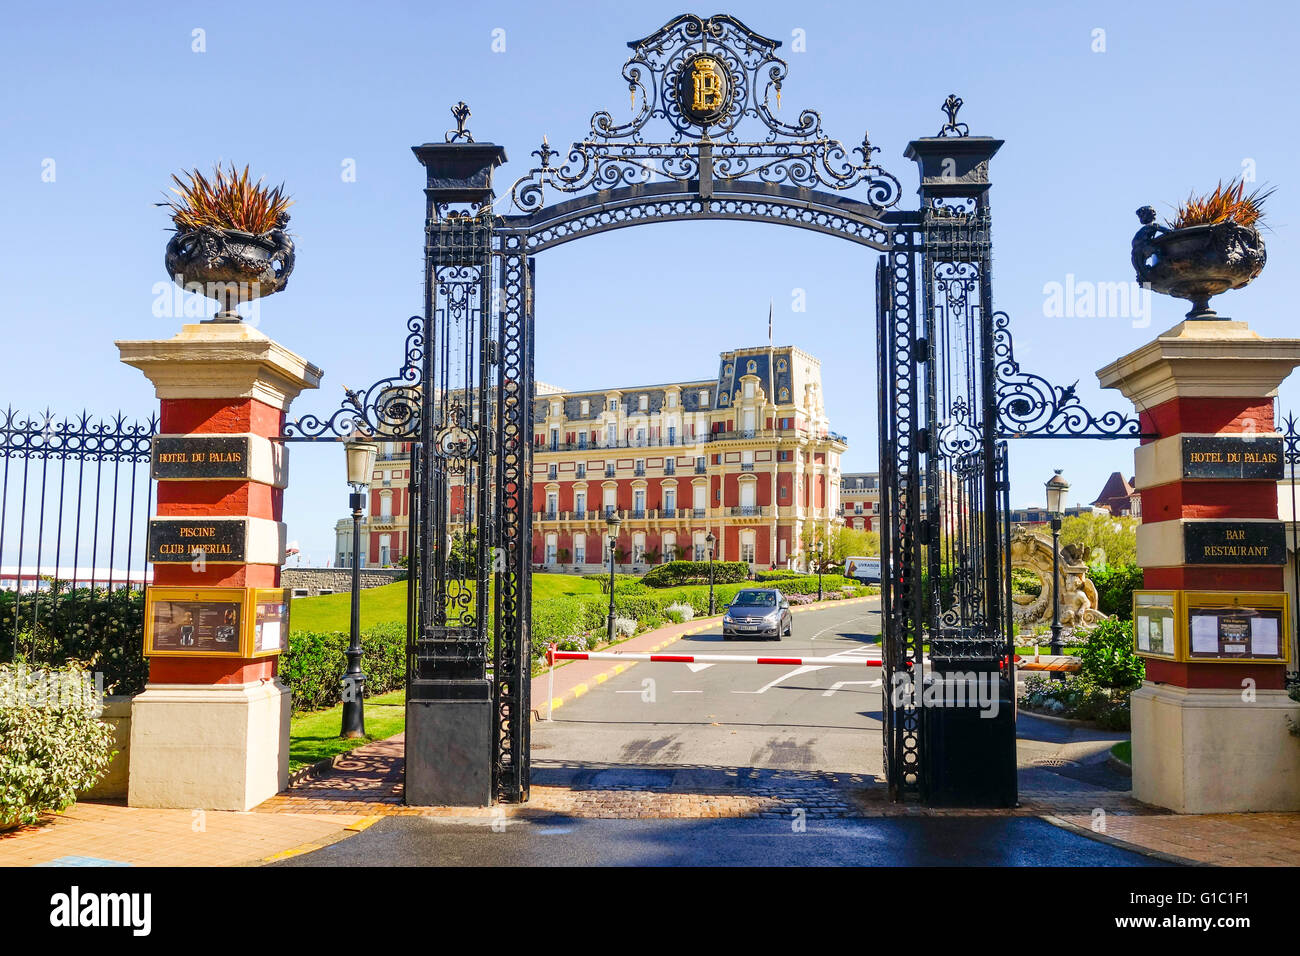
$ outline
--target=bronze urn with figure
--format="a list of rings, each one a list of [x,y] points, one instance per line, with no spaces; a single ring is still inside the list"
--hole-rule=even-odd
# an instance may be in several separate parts
[[[1174,220],[1167,225],[1157,224],[1155,208],[1145,205],[1136,211],[1142,225],[1132,240],[1132,260],[1138,283],[1157,292],[1189,300],[1193,306],[1185,317],[1190,320],[1209,320],[1221,318],[1208,306],[1211,297],[1225,291],[1242,288],[1257,277],[1266,263],[1266,249],[1257,227],[1261,221],[1262,203],[1272,191],[1244,194],[1244,182],[1231,182],[1225,187],[1221,182],[1209,196],[1193,196],[1179,206]]]

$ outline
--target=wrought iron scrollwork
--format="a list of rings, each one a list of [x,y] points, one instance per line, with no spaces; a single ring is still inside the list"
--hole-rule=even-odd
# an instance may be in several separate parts
[[[423,354],[425,346],[425,325],[421,315],[408,318],[404,365],[398,374],[378,381],[361,391],[355,391],[344,386],[345,396],[340,408],[327,418],[309,414],[286,424],[282,440],[299,442],[340,440],[357,434],[380,439],[399,441],[419,441],[419,417]]]
[[[1157,436],[1142,432],[1139,418],[1112,410],[1097,415],[1083,406],[1076,392],[1077,381],[1067,386],[1055,386],[1042,376],[1022,371],[1014,357],[1009,315],[1001,311],[993,313],[994,351],[999,438],[1065,438],[1138,439]]]
[[[938,136],[943,137],[955,136],[960,137],[969,137],[969,128],[967,124],[957,122],[957,114],[964,104],[962,99],[954,94],[949,94],[941,108],[947,117],[947,121],[939,131]]]
[[[121,413],[108,420],[95,420],[86,412],[72,419],[56,420],[51,411],[35,416],[21,414],[11,407],[6,409],[0,422],[0,458],[60,461],[73,458],[86,461],[117,461],[129,463],[145,463],[151,460],[152,438],[159,428],[156,414],[146,422],[130,422]]]
[[[783,122],[776,114],[789,64],[774,54],[780,42],[761,36],[732,17],[682,15],[644,39],[630,43],[633,53],[622,68],[636,115],[619,124],[607,110],[592,114],[589,136],[572,143],[561,165],[552,162],[559,153],[545,141],[535,153],[541,163],[514,184],[510,192],[515,206],[525,214],[543,208],[546,186],[568,193],[647,184],[660,178],[686,183],[697,180],[724,185],[742,180],[839,191],[865,184],[869,203],[883,208],[898,203],[901,193],[900,181],[871,162],[877,150],[865,132],[861,144],[851,149],[825,133],[818,110],[802,109],[793,122]],[[682,99],[682,79],[700,59],[707,59],[716,75],[714,111],[705,117],[693,113]]]

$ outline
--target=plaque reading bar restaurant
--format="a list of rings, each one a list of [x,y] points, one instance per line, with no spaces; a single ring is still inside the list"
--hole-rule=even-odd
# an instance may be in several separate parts
[[[249,477],[249,436],[214,436],[156,436],[153,441],[152,462],[152,476],[156,479],[241,479]]]
[[[243,644],[246,594],[243,588],[195,588],[191,589],[152,587],[147,590],[145,626],[145,656],[167,655],[176,656],[244,656]]]
[[[150,521],[148,560],[155,563],[186,563],[196,559],[201,551],[204,561],[216,563],[243,563],[246,550],[247,521],[233,520],[155,518]]]
[[[1285,531],[1282,522],[1208,522],[1193,521],[1184,523],[1185,564],[1250,565],[1282,565],[1286,563]]]
[[[1206,436],[1202,437],[1184,436],[1182,440],[1182,473],[1184,478],[1281,480],[1283,476],[1283,439],[1279,436],[1250,437],[1230,436]]]

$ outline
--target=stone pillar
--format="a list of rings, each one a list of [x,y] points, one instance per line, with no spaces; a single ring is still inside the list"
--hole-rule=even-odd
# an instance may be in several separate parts
[[[284,556],[283,492],[287,482],[287,448],[272,439],[281,434],[288,405],[303,388],[317,388],[323,372],[250,326],[232,321],[189,324],[172,339],[116,342],[123,362],[141,370],[153,382],[161,408],[154,457],[157,493],[156,515],[149,525],[154,587],[277,588]],[[277,681],[278,657],[153,656],[150,661],[150,683],[132,704],[129,791],[130,806],[248,810],[287,786],[290,691]],[[190,553],[158,553],[166,521],[197,518],[243,544],[229,556],[216,549],[195,562]],[[240,468],[196,468],[187,476],[159,461],[162,447],[212,447],[213,435],[235,440],[245,464]]]
[[[1185,321],[1096,373],[1103,387],[1117,388],[1138,408],[1143,432],[1159,436],[1146,439],[1135,453],[1136,486],[1141,492],[1141,520],[1136,552],[1146,589],[1172,592],[1179,604],[1178,627],[1188,627],[1187,604],[1201,592],[1216,592],[1215,602],[1249,601],[1248,592],[1274,600],[1283,589],[1284,531],[1277,519],[1277,480],[1281,477],[1280,440],[1275,432],[1273,399],[1280,384],[1300,362],[1300,339],[1264,339],[1241,321]],[[1146,681],[1132,696],[1134,796],[1146,802],[1189,813],[1300,809],[1300,742],[1289,735],[1286,717],[1300,718],[1300,707],[1285,695],[1286,661],[1194,659],[1186,631],[1180,630],[1178,651],[1146,658]]]

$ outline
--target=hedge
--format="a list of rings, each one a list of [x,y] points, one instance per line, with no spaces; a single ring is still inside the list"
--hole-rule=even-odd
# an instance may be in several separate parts
[[[694,584],[707,584],[710,579],[710,567],[711,565],[714,584],[742,582],[748,580],[750,573],[750,565],[745,562],[674,561],[655,566],[641,580],[650,588],[663,588]]]
[[[291,689],[294,712],[329,708],[341,702],[343,676],[346,666],[345,652],[350,638],[342,632],[299,632],[290,633],[288,648],[281,657],[278,672],[280,681]],[[364,631],[361,637],[362,654],[361,669],[366,676],[365,695],[372,696],[403,687],[406,679],[406,623],[391,622],[374,626]]]
[[[15,648],[15,591],[0,591],[0,659],[11,660],[20,655],[28,657],[34,666],[63,665],[71,661],[81,661],[90,671],[103,673],[105,694],[129,696],[143,691],[148,675],[148,661],[143,655],[143,591],[124,588],[86,587],[64,590],[61,584],[57,590],[22,595],[18,605],[19,633]]]

